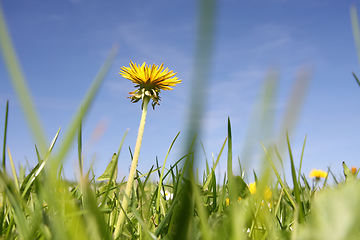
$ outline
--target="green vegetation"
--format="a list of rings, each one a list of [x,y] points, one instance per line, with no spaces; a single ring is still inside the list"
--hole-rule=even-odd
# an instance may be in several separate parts
[[[5,111],[4,141],[2,153],[2,168],[0,172],[0,234],[2,239],[194,239],[357,239],[360,234],[360,183],[357,177],[358,171],[349,168],[343,163],[344,179],[336,179],[329,168],[328,172],[315,171],[312,183],[301,170],[305,148],[305,137],[299,166],[295,165],[290,141],[287,134],[285,144],[287,151],[281,144],[268,147],[263,146],[264,154],[262,169],[254,174],[255,183],[248,183],[244,180],[250,172],[244,172],[240,160],[238,165],[233,164],[232,135],[230,117],[228,121],[228,130],[224,134],[224,141],[211,165],[206,159],[206,168],[200,180],[192,166],[198,161],[194,144],[197,140],[193,130],[198,126],[196,121],[191,122],[187,131],[189,140],[182,157],[166,169],[163,165],[152,168],[145,174],[136,173],[130,195],[125,194],[126,181],[117,181],[118,157],[122,149],[123,141],[119,144],[119,148],[103,174],[96,179],[91,168],[83,170],[81,122],[85,117],[104,78],[116,54],[116,48],[111,51],[108,59],[100,70],[66,133],[57,153],[52,152],[59,135],[59,130],[55,135],[50,145],[46,147],[46,141],[27,87],[0,12],[0,41],[6,64],[28,121],[39,144],[36,149],[38,164],[26,174],[25,168],[15,169],[10,150],[6,146],[8,102]],[[80,182],[70,182],[62,177],[62,164],[76,137],[81,175]],[[264,85],[262,121],[272,119],[272,114],[267,110],[268,104],[272,103],[276,85],[276,77],[270,75]],[[221,155],[227,157],[227,173],[224,179],[217,179],[215,173]],[[201,61],[211,44],[200,49],[197,62],[200,76],[206,76],[207,61]],[[289,107],[283,118],[287,126],[293,126],[295,122],[293,108]],[[284,164],[291,165],[291,181],[287,182],[284,176]],[[296,101],[289,99],[289,106],[301,105],[302,90]],[[201,108],[203,103],[195,102],[199,93],[194,93],[192,106]],[[124,221],[119,229],[118,220],[121,212],[125,215]],[[329,185],[327,181],[330,175],[334,178],[334,185]],[[179,135],[169,145],[168,156]],[[127,202],[127,209],[122,209],[124,198]],[[211,9],[206,8],[203,14],[211,14]],[[11,172],[5,171],[8,163],[11,167]],[[356,15],[352,14],[353,22],[357,22]],[[234,174],[239,168],[240,175]],[[159,182],[153,182],[154,176]],[[210,23],[204,20],[204,24]]]

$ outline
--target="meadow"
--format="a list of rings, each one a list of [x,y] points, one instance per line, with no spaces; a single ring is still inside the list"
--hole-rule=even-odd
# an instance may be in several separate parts
[[[360,234],[360,184],[357,177],[359,170],[343,163],[343,178],[339,179],[330,169],[314,170],[310,174],[302,172],[303,155],[306,144],[305,136],[301,157],[298,162],[293,158],[291,142],[286,134],[285,151],[279,151],[277,145],[263,147],[262,169],[257,172],[243,169],[241,160],[233,155],[231,117],[228,118],[226,137],[220,147],[212,151],[218,153],[211,159],[205,158],[206,169],[199,173],[193,166],[200,161],[197,157],[202,153],[196,146],[197,139],[195,129],[199,128],[197,121],[191,122],[185,131],[189,139],[181,157],[167,167],[167,159],[178,136],[170,143],[164,162],[157,162],[145,173],[139,173],[136,169],[141,144],[152,144],[142,141],[147,107],[151,99],[156,106],[160,91],[181,83],[174,75],[158,66],[131,66],[122,68],[124,76],[140,86],[130,97],[133,102],[142,102],[142,112],[138,140],[133,152],[129,151],[134,163],[126,180],[118,178],[118,156],[127,149],[123,145],[126,133],[102,176],[95,176],[92,168],[83,169],[82,124],[109,69],[117,53],[116,46],[112,49],[106,61],[95,78],[71,124],[64,134],[57,153],[53,152],[59,136],[60,128],[49,146],[44,140],[42,127],[39,123],[33,103],[2,16],[0,16],[0,40],[4,58],[13,83],[36,141],[37,165],[32,169],[16,168],[10,151],[6,146],[9,106],[9,101],[3,110],[5,119],[0,178],[0,239],[358,239]],[[80,173],[79,181],[69,181],[63,177],[63,164],[72,142],[76,143]],[[198,50],[199,75],[197,84],[204,85],[208,64],[206,52],[211,45],[203,44]],[[275,93],[271,77],[264,84],[263,109]],[[164,77],[154,89],[148,89],[145,83],[134,77],[135,72],[148,78],[157,81],[156,75]],[[223,180],[216,177],[217,166],[222,156],[227,158],[227,170]],[[355,9],[352,16],[356,43],[360,50],[360,35]],[[191,96],[194,106],[204,106],[197,92]],[[203,24],[210,24],[211,13],[204,11]],[[285,179],[284,165],[289,165],[291,170],[290,180]],[[211,27],[199,34],[200,42],[202,37],[206,39],[211,32]],[[195,107],[191,114],[196,119],[198,112]],[[293,112],[287,112],[283,119],[288,119]],[[355,82],[360,85],[358,78],[354,73]],[[246,181],[250,175],[254,182]],[[264,110],[264,120],[269,112]],[[6,170],[9,164],[11,171]]]

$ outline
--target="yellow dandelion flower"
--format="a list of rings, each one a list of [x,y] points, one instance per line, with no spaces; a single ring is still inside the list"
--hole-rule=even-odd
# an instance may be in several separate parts
[[[252,183],[251,182],[248,186],[249,190],[251,194],[255,194],[257,191],[256,182]],[[266,187],[265,193],[264,194],[264,198],[265,200],[269,200],[272,196],[272,193],[269,187]]]
[[[231,199],[227,198],[225,200],[225,205],[228,206],[230,204],[230,200]],[[238,199],[238,202],[240,202],[241,198],[240,196]]]
[[[154,109],[156,104],[159,105],[160,97],[159,95],[161,90],[172,90],[172,87],[181,82],[182,80],[175,76],[177,73],[169,70],[168,68],[164,69],[163,63],[159,66],[154,64],[149,66],[144,62],[141,66],[134,63],[130,60],[130,67],[121,67],[120,73],[123,77],[132,81],[138,89],[130,93],[131,102],[136,103],[141,99],[143,101],[146,95],[153,100],[152,105]]]
[[[309,177],[314,178],[316,178],[318,180],[321,178],[326,178],[327,176],[327,172],[321,170],[315,169],[311,170],[311,171],[309,175]]]
[[[257,190],[256,186],[256,182],[252,183],[251,183],[248,185],[250,193],[253,194],[255,194]]]

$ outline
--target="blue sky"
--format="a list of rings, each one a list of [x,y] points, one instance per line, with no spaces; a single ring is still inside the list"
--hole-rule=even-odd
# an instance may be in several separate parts
[[[291,94],[294,81],[299,73],[306,71],[310,73],[310,81],[295,129],[290,136],[295,160],[298,165],[305,134],[307,138],[304,156],[303,170],[306,174],[313,168],[325,169],[329,166],[337,175],[341,176],[341,162],[345,161],[350,166],[360,166],[360,126],[360,89],[352,76],[351,71],[360,74],[352,32],[350,17],[350,7],[353,1],[287,0],[225,0],[217,2],[210,75],[200,139],[210,160],[212,152],[216,157],[227,134],[227,117],[231,118],[233,133],[233,156],[240,156],[250,176],[253,168],[258,169],[263,154],[260,141],[269,144],[279,137],[285,138],[284,126],[279,126]],[[133,84],[119,75],[120,66],[128,66],[130,59],[136,63],[161,64],[175,71],[183,82],[171,91],[163,91],[161,105],[149,111],[143,140],[138,169],[142,172],[147,172],[157,157],[162,163],[173,137],[181,131],[167,164],[173,164],[182,154],[188,115],[189,99],[193,78],[199,8],[198,1],[95,1],[76,0],[68,1],[20,1],[1,1],[9,30],[30,90],[47,136],[50,141],[60,126],[64,133],[82,99],[114,43],[119,44],[119,52],[84,124],[83,135],[85,164],[88,168],[93,160],[95,172],[98,177],[104,170],[112,155],[117,150],[126,129],[130,128],[119,162],[121,176],[126,175],[130,166],[130,157],[128,147],[134,148],[141,113],[140,104],[132,104],[127,98],[128,92],[133,91]],[[0,58],[0,126],[4,125],[5,100],[10,100],[9,126],[7,144],[17,164],[33,166],[37,162],[34,147],[34,142],[7,73],[4,62]],[[278,85],[275,105],[270,107],[275,115],[275,126],[265,125],[273,133],[271,138],[264,132],[258,131],[257,121],[252,120],[268,72],[275,69],[278,75]],[[66,161],[66,176],[72,178],[78,173],[75,146]],[[218,172],[226,170],[226,155],[221,160]],[[97,129],[101,136],[94,141],[91,134]],[[254,151],[249,155],[243,156],[250,145]],[[288,162],[288,155],[284,151],[283,160]],[[204,161],[204,155],[200,154],[199,161]]]

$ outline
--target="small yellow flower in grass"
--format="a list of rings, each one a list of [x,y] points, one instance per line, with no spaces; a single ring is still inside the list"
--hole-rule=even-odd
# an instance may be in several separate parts
[[[156,104],[159,105],[160,97],[159,95],[161,90],[173,90],[171,88],[182,81],[176,77],[175,78],[176,73],[171,70],[170,72],[168,68],[164,69],[163,62],[160,66],[153,64],[152,66],[148,65],[144,62],[141,66],[134,63],[130,60],[130,67],[121,67],[120,73],[123,77],[132,81],[138,89],[130,93],[131,102],[135,103],[140,100],[144,100],[145,96],[149,97],[153,100],[152,105],[154,109]]]
[[[327,176],[327,172],[321,170],[315,169],[311,170],[311,171],[309,175],[309,177],[314,178],[317,180],[319,180],[321,178],[326,178]]]
[[[231,199],[227,198],[225,200],[225,205],[228,206],[230,204],[230,200]],[[240,202],[241,198],[240,196],[238,199],[238,202]]]
[[[248,186],[249,190],[251,194],[255,194],[257,191],[256,182],[252,183],[251,182]],[[269,200],[272,196],[272,193],[269,187],[266,187],[265,193],[264,194],[264,198],[265,200]]]
[[[357,171],[357,168],[355,167],[351,167],[351,171],[353,175],[354,174],[355,175]]]
[[[252,183],[251,183],[248,185],[250,193],[253,194],[255,194],[257,190],[256,186],[256,182]]]

